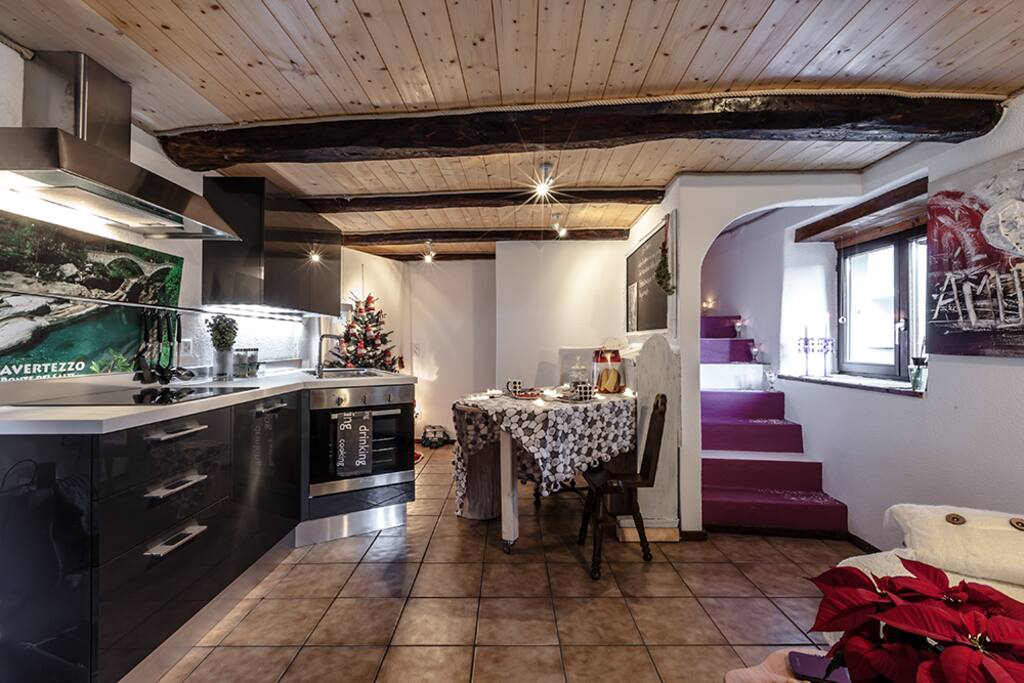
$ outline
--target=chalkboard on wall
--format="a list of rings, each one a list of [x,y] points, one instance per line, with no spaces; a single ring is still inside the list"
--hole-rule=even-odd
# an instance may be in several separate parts
[[[626,270],[626,308],[627,332],[638,332],[658,330],[668,329],[668,307],[669,297],[655,280],[655,274],[661,255],[661,245],[669,238],[671,221],[670,215],[666,215],[657,229],[638,247],[627,257]]]

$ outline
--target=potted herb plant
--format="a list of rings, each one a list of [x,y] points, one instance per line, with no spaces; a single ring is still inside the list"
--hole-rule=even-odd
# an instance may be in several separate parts
[[[237,321],[223,314],[218,314],[205,322],[215,351],[214,362],[214,380],[230,380],[233,375],[233,356],[232,351],[237,335]]]

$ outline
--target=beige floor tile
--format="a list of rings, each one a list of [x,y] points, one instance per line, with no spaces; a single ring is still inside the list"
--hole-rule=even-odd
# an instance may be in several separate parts
[[[712,563],[686,563],[677,565],[676,569],[693,594],[697,596],[720,597],[760,597],[761,593],[756,586],[752,583],[732,564]]]
[[[492,564],[484,564],[482,587],[482,595],[486,597],[541,597],[550,595],[550,589],[547,565],[543,563],[509,564]]]
[[[304,647],[300,651],[281,680],[282,683],[321,683],[325,681],[338,680],[343,671],[344,683],[373,683],[387,648],[381,647]]]
[[[415,488],[415,495],[417,500],[424,499],[446,499],[451,488],[451,484],[439,485],[420,484],[417,480]]]
[[[425,535],[428,540],[436,524],[437,520],[428,516],[411,516],[406,518],[406,524],[387,528],[380,531],[379,536],[414,536]]]
[[[832,550],[835,554],[831,561],[835,563],[851,557],[859,556],[865,554],[865,551],[847,541],[830,539],[824,539],[823,543]]]
[[[789,598],[776,598],[772,601],[816,644],[824,644],[828,642],[823,633],[810,631],[815,622],[821,598],[813,597],[791,597]]]
[[[588,567],[592,557],[592,545],[589,537],[584,546],[577,545],[575,533],[565,533],[556,535],[549,532],[544,532],[543,538],[545,561],[551,563],[586,564]]]
[[[602,548],[602,556],[604,561],[613,562],[644,562],[640,543],[619,542],[615,537],[605,538]],[[651,562],[668,562],[667,558],[656,543],[650,545],[652,557]]]
[[[282,562],[282,564],[298,563],[308,552],[312,546],[301,547],[292,549],[289,554]]]
[[[416,646],[412,647],[390,647],[385,657],[376,683],[450,683],[470,680],[473,652],[473,647],[433,647]]]
[[[448,474],[434,474],[422,473],[417,477],[415,481],[417,485],[445,486],[450,487],[453,482],[453,478]]]
[[[297,564],[293,566],[292,571],[282,578],[269,593],[267,597],[276,599],[289,598],[332,598],[336,596],[357,566],[356,564]]]
[[[458,562],[462,563],[469,562],[482,562],[486,537],[477,535],[465,536],[438,537],[435,535],[431,540],[424,557],[424,562],[443,562],[447,563]]]
[[[473,644],[475,635],[478,606],[478,598],[409,598],[398,624],[392,643],[398,645],[452,645]]]
[[[354,536],[350,537],[313,545],[308,552],[302,559],[302,563],[352,563],[359,562],[362,557],[375,540],[375,536]]]
[[[673,645],[724,644],[725,639],[695,598],[627,598],[626,603],[646,644]]]
[[[316,625],[331,603],[330,599],[299,599],[277,600],[268,598],[261,601],[222,641],[222,645],[239,646],[270,646],[301,645]]]
[[[242,599],[212,629],[210,629],[196,645],[206,647],[219,645],[223,639],[247,615],[255,608],[260,599]]]
[[[338,598],[330,606],[308,640],[308,644],[325,645],[388,645],[405,603],[404,598]]]
[[[490,563],[501,563],[510,564],[540,562],[545,560],[544,546],[539,531],[529,532],[524,533],[522,529],[510,553],[504,553],[504,542],[500,535],[500,528],[494,527],[488,537],[485,550],[484,561]]]
[[[820,539],[807,538],[768,537],[765,539],[790,560],[797,563],[827,563],[832,564],[845,559],[846,555],[836,548],[830,546]]]
[[[442,563],[433,564],[425,563],[421,567],[412,589],[411,596],[416,597],[476,597],[480,595],[483,565],[478,563]]]
[[[808,640],[804,635],[772,602],[765,598],[700,598],[701,604],[730,643],[734,645],[795,644],[808,644]]]
[[[732,534],[710,534],[710,542],[732,562],[781,562],[786,561],[786,557],[766,540],[759,536]]]
[[[246,599],[259,599],[265,597],[288,572],[293,568],[293,564],[280,564],[271,571],[246,595]]]
[[[722,683],[726,673],[736,669],[745,668],[745,664],[729,646],[650,646],[649,651],[663,683]]]
[[[623,563],[611,562],[610,566],[616,582],[623,596],[651,597],[690,596],[690,592],[672,565],[668,563]]]
[[[822,595],[816,586],[804,577],[812,576],[796,564],[789,562],[783,563],[746,563],[736,565],[742,573],[762,591],[767,597],[813,597]]]
[[[603,565],[601,576],[597,581],[590,577],[590,566],[589,561],[585,564],[549,563],[548,570],[552,594],[556,596],[569,597],[608,597],[621,596],[621,592],[609,565]]]
[[[420,562],[424,556],[428,543],[429,533],[418,534],[379,536],[370,547],[362,559],[363,563],[384,562]]]
[[[556,646],[538,647],[481,646],[475,649],[472,683],[505,683],[517,681],[528,681],[532,683],[561,683],[565,681],[563,672],[560,649]]]
[[[640,644],[641,638],[623,598],[559,598],[554,599],[559,638],[562,644],[583,644],[600,645],[623,644]]]
[[[673,563],[702,562],[729,562],[725,556],[713,543],[706,542],[693,542],[659,543],[658,546],[665,556]]]
[[[224,683],[228,681],[244,681],[248,683],[274,683],[279,679],[294,657],[298,647],[218,647],[204,659],[188,679],[189,683]]]
[[[476,640],[478,645],[557,645],[559,641],[552,604],[550,598],[482,598],[479,607],[479,617]]]
[[[180,683],[186,679],[202,662],[214,649],[211,647],[193,647],[165,674],[159,679],[159,683]]]
[[[340,597],[403,597],[408,596],[420,565],[408,563],[363,563],[358,566],[340,593]]]
[[[646,647],[639,646],[562,646],[563,662],[568,683],[659,683],[659,679]]]
[[[488,522],[484,520],[472,520],[456,517],[445,517],[438,520],[433,534],[432,539],[442,538],[459,537],[475,538],[486,537],[489,527]]]
[[[424,516],[437,517],[441,512],[445,501],[442,499],[417,499],[412,502],[407,504],[407,514],[410,516]]]

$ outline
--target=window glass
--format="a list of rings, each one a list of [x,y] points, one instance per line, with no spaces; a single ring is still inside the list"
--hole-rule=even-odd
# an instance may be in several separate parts
[[[846,360],[851,363],[893,366],[895,362],[895,320],[896,302],[895,281],[896,245],[890,244],[872,250],[854,254],[846,257],[846,343],[844,347]]]
[[[909,245],[909,269],[910,291],[909,297],[910,311],[909,315],[910,331],[910,344],[909,353],[911,357],[920,356],[926,352],[925,345],[925,336],[928,310],[927,265],[927,242],[924,236],[911,241]]]

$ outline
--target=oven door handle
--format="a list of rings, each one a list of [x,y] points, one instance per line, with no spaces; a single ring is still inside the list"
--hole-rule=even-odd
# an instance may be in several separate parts
[[[386,410],[377,410],[371,411],[371,417],[382,417],[393,416],[402,414],[402,409],[388,409]]]

